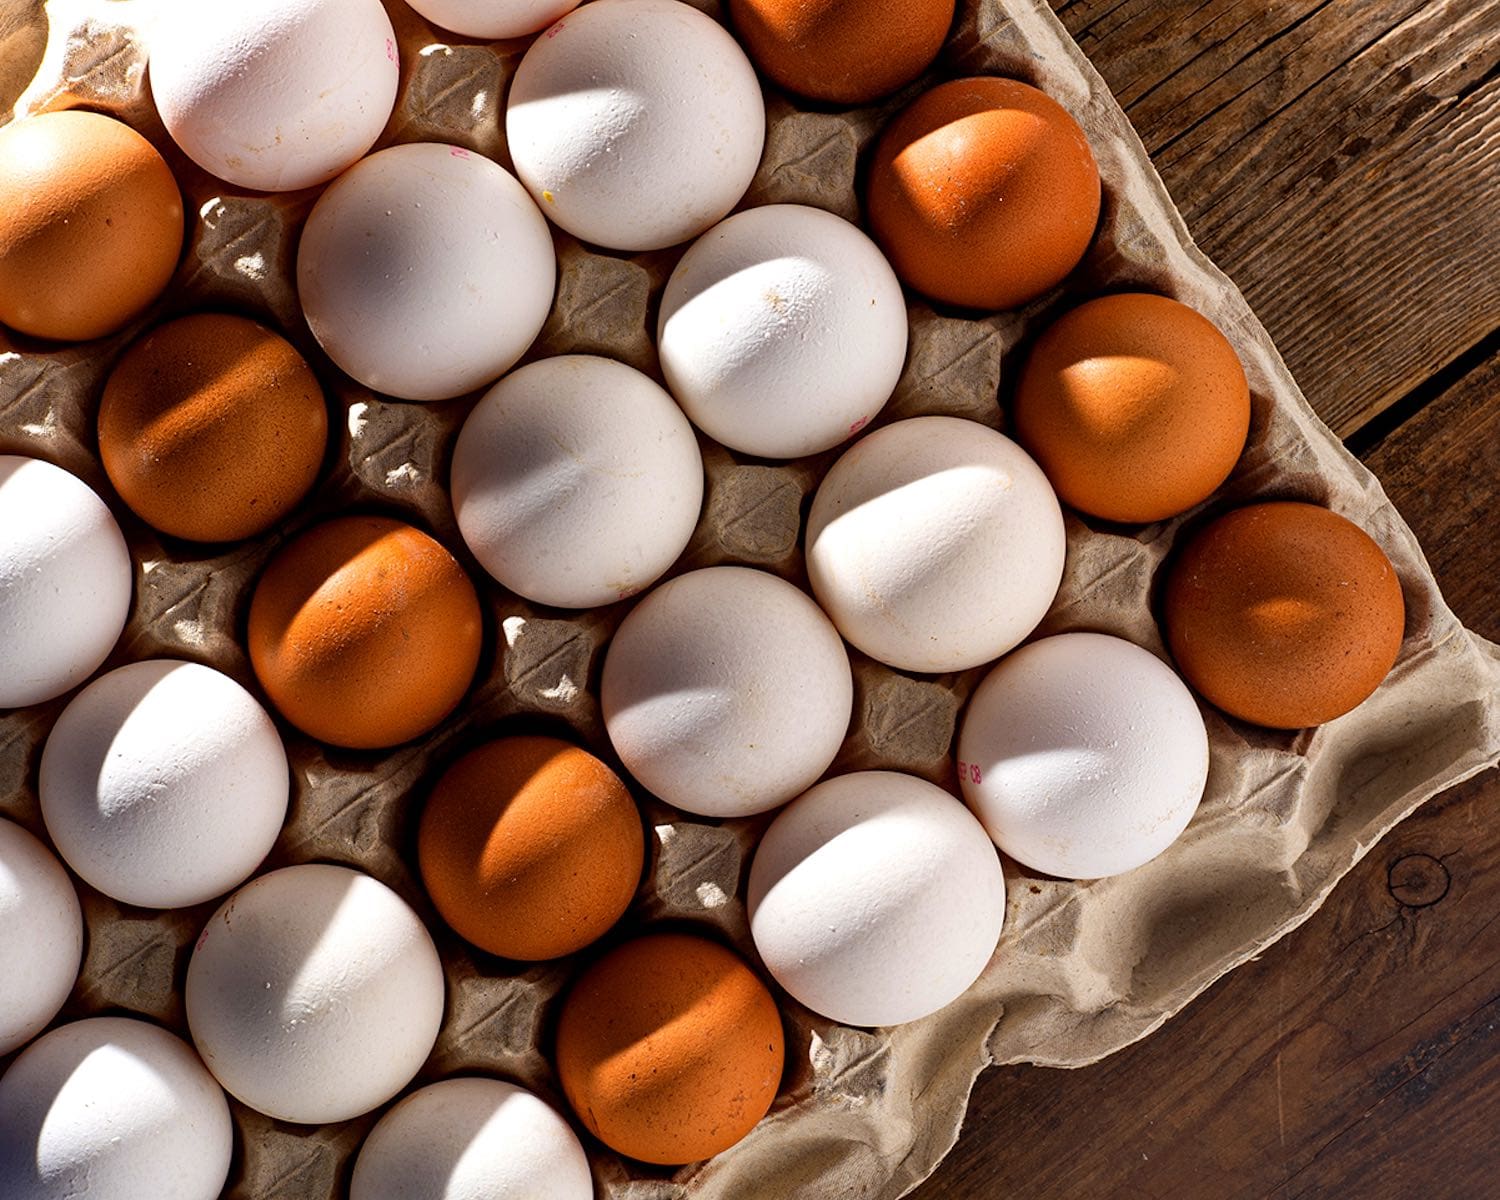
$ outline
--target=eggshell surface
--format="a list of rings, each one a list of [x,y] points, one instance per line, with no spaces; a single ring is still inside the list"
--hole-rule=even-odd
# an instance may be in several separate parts
[[[508,375],[491,389],[467,417],[455,446],[451,479],[454,508],[464,541],[487,571],[510,590],[539,603],[575,608],[608,604],[644,589],[670,567],[690,541],[702,505],[704,468],[692,427],[669,395],[646,375],[613,360],[585,355],[565,355],[534,362]]]
[[[482,631],[478,598],[467,575],[443,546],[414,527],[386,517],[356,516],[335,519],[313,527],[282,548],[269,563],[253,594],[248,621],[248,648],[254,671],[276,708],[297,727],[321,741],[354,749],[396,745],[430,730],[458,705],[477,667]]]
[[[288,761],[274,724],[252,695],[228,676],[201,664],[153,659],[125,665],[94,681],[71,701],[54,726],[43,751],[39,781],[40,804],[48,832],[67,864],[91,886],[121,902],[152,908],[181,908],[220,896],[246,879],[269,853],[285,820],[289,788]]]
[[[1133,870],[1162,853],[1186,829],[1204,792],[1209,765],[1208,735],[1193,695],[1171,669],[1145,649],[1118,638],[1094,633],[1069,633],[1041,639],[1006,657],[987,675],[970,701],[958,740],[959,774],[964,797],[1002,851],[1037,871],[1066,878],[1093,879]]]
[[[779,1010],[766,986],[735,954],[711,941],[691,935],[668,933],[644,936],[619,947],[583,973],[564,999],[557,1035],[556,1066],[569,1103],[590,1132],[616,1151],[645,1162],[676,1165],[706,1159],[739,1141],[761,1119],[776,1096],[784,1064],[784,1037]]]
[[[0,663],[0,709],[24,707],[56,697],[81,683],[101,665],[119,637],[131,605],[133,570],[125,539],[105,503],[81,480],[48,462],[19,456],[0,455]]]
[[[174,142],[205,171],[234,185],[265,191],[289,191],[324,183],[359,159],[377,139],[394,107],[400,70],[394,32],[381,0],[260,0],[252,5],[200,3],[196,0],[169,0],[158,12],[149,37],[149,81],[154,102]]]
[[[605,764],[581,748],[551,737],[519,736],[499,739],[472,750],[448,768],[435,786],[420,819],[418,854],[423,881],[441,915],[461,936],[490,953],[522,960],[545,960],[571,953],[596,940],[622,916],[637,889],[644,860],[644,837],[640,815],[622,780]]]
[[[1043,473],[1018,445],[988,427],[957,418],[930,416],[899,421],[870,434],[845,453],[828,472],[815,495],[806,527],[807,568],[815,596],[846,639],[872,657],[901,669],[926,672],[962,670],[992,660],[1018,644],[1043,618],[1060,585],[1065,555],[1064,525],[1057,500]]]
[[[1092,240],[1100,211],[1101,189],[1097,168],[1085,134],[1072,117],[1049,95],[1012,79],[984,77],[948,81],[923,94],[888,125],[877,146],[870,169],[867,211],[871,231],[903,281],[936,300],[982,309],[1016,308],[1057,286],[1081,260]]]
[[[1186,679],[1204,698],[1231,715],[1259,725],[1287,729],[1319,725],[1353,710],[1375,691],[1396,661],[1404,635],[1405,609],[1400,582],[1388,558],[1370,536],[1346,518],[1316,505],[1284,501],[1248,505],[1220,517],[1191,536],[1170,568],[1164,592],[1164,626],[1169,649]]]
[[[46,1027],[65,1002],[79,973],[84,925],[75,887],[52,852],[20,825],[0,819],[0,961],[8,965],[0,977],[0,1057],[18,1049]]]
[[[410,1200],[418,1196],[446,1200],[593,1200],[593,1183],[584,1149],[566,1121],[539,1097],[510,1083],[487,1078],[459,1078],[440,1081],[411,1094],[384,1115],[366,1139],[355,1161],[349,1200]]]
[[[0,1175],[6,1200],[66,1200],[86,1196],[122,1200],[213,1200],[220,1195],[230,1169],[233,1135],[228,1103],[196,1054],[180,1039],[144,1021],[112,1016],[78,1021],[53,1030],[25,1050],[0,1080]]]
[[[359,162],[325,191],[309,214],[297,252],[297,290],[310,330],[337,365],[365,386],[402,399],[426,401],[452,398],[489,383],[513,365],[530,346],[546,319],[555,287],[556,259],[546,222],[513,176],[499,165],[464,148],[434,143],[413,143],[387,148]]]
[[[233,1096],[269,1117],[315,1125],[347,1120],[385,1103],[412,1079],[432,1049],[443,1017],[445,986],[438,954],[422,921],[392,890],[362,872],[330,865],[308,863],[263,874],[230,897],[210,919],[195,946],[186,977],[186,1012],[192,1038],[210,1071]]]
[[[521,37],[538,32],[577,7],[579,0],[416,0],[410,6],[421,15],[436,25],[468,37],[490,39],[505,39]]]
[[[653,794],[685,811],[713,817],[744,816],[773,808],[803,791],[827,769],[842,742],[852,711],[853,684],[848,657],[834,627],[806,595],[788,582],[761,571],[725,566],[692,571],[657,587],[625,618],[608,649],[600,685],[603,716],[609,738],[628,771]]]
[[[285,339],[249,319],[223,314],[194,314],[165,324],[132,345],[112,370],[101,396],[98,419],[100,457],[112,484],[135,513],[161,532],[197,541],[216,542],[249,537],[271,528],[296,506],[314,484],[327,442],[327,411],[321,387],[305,361]]]
[[[679,0],[595,0],[555,24],[529,48],[512,81],[506,112],[507,141],[518,175],[549,220],[587,242],[614,249],[637,251],[665,248],[689,240],[725,216],[744,195],[759,162],[765,137],[765,111],[755,71],[732,36],[713,19]]]
[[[1231,345],[1213,324],[1191,308],[1160,295],[1127,293],[1101,297],[1071,310],[1045,330],[1028,359],[1017,388],[1013,412],[1017,437],[1038,460],[1063,501],[1084,512],[1113,521],[1138,523],[1165,519],[1202,502],[1228,477],[1244,447],[1250,423],[1250,394],[1244,371]]]
[[[877,247],[855,226],[828,212],[799,205],[766,205],[735,214],[708,231],[684,255],[669,280],[662,299],[658,342],[662,372],[671,391],[696,426],[731,449],[771,458],[791,458],[830,449],[864,426],[885,404],[900,377],[907,349],[907,313],[899,282]]]
[[[1005,916],[1005,882],[997,854],[977,819],[954,797],[924,780],[894,772],[865,771],[825,780],[794,801],[769,826],[751,864],[746,907],[756,948],[770,973],[793,997],[817,1013],[848,1025],[898,1025],[933,1013],[961,995],[979,975],[995,950]]]

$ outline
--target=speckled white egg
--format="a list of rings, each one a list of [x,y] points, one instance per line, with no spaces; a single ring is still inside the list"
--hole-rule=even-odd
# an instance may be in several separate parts
[[[662,299],[658,340],[662,370],[670,390],[696,425],[725,446],[747,453],[772,458],[791,458],[828,450],[865,426],[884,406],[900,377],[907,349],[907,312],[898,279],[876,245],[854,225],[830,213],[801,205],[769,205],[734,214],[701,236],[684,255],[669,280]]]
[[[90,684],[67,705],[47,739],[40,765],[39,794],[43,818],[61,856],[85,882],[123,903],[156,908],[184,907],[217,897],[246,880],[270,851],[286,817],[289,788],[288,762],[275,724],[252,695],[233,679],[205,665],[172,660],[149,660],[120,667]]]
[[[893,1025],[921,1018],[951,1003],[975,981],[993,954],[1005,918],[1005,883],[999,859],[982,826],[956,798],[925,780],[894,772],[865,771],[825,780],[798,798],[771,822],[755,854],[748,882],[747,909],[756,949],[773,977],[799,1002],[829,1019],[860,1026]]]
[[[872,657],[894,667],[919,672],[950,672],[983,664],[1013,648],[1041,621],[1059,588],[1065,557],[1064,523],[1056,496],[1038,465],[1012,440],[975,422],[939,415],[898,421],[867,436],[839,458],[820,484],[809,515],[806,539],[808,572],[815,596],[846,639]]]
[[[233,1131],[226,1097],[193,1051],[179,1038],[143,1020],[103,1017],[78,1021],[53,1030],[24,1050],[0,1080],[0,1187],[7,1200],[75,1200],[84,1196],[112,1200],[215,1200],[223,1188],[231,1162]]]
[[[409,0],[412,8],[435,25],[467,37],[489,39],[505,39],[521,37],[540,31],[578,6],[580,0]]]
[[[464,422],[454,452],[450,487],[459,528],[469,549],[493,577],[517,594],[540,603],[579,609],[609,603],[641,591],[669,568],[685,548],[697,523],[703,496],[703,462],[691,426],[667,393],[647,376],[623,364],[596,356],[572,355],[538,360],[508,375],[486,394]]]
[[[362,872],[332,865],[306,864],[270,872],[245,885],[219,908],[200,935],[189,965],[184,998],[191,1035],[204,1061],[226,1090],[250,1107],[275,1118],[299,1123],[327,1123],[351,1119],[389,1100],[414,1077],[434,1045],[444,1011],[445,981],[433,941],[416,913],[388,887]]]
[[[263,191],[289,191],[325,182],[360,158],[376,140],[394,109],[400,69],[394,32],[381,0],[257,0],[252,4],[170,0],[161,6],[149,36],[149,80],[153,99],[174,142],[203,169],[232,184]]]
[[[602,674],[601,701],[606,730],[625,767],[651,793],[685,811],[713,817],[737,817],[769,810],[794,797],[818,779],[834,759],[848,726],[852,708],[852,675],[847,655],[835,629],[812,601],[793,585],[766,572],[724,565],[694,571],[657,586],[624,620],[608,649]]]
[[[1042,639],[1009,655],[987,675],[970,700],[957,743],[963,796],[1004,852],[1037,871],[1066,878],[1091,879],[1130,871],[1161,854],[1186,828],[1203,796],[1209,765],[1209,744],[1203,719],[1191,692],[1168,666],[1148,651],[1123,639],[1095,633],[1069,633]]]
[[[297,288],[307,322],[318,342],[340,368],[368,387],[399,398],[424,401],[451,398],[490,383],[519,359],[539,332],[552,305],[557,261],[545,220],[515,178],[493,161],[463,148],[434,142],[395,146],[364,158],[325,191],[310,213],[297,252]]]
[[[550,1106],[530,1092],[507,1082],[484,1078],[447,1079],[414,1092],[386,1113],[370,1132],[355,1162],[349,1200],[412,1200],[415,1196],[448,1200],[593,1200],[593,1183],[584,1149],[568,1123]]]
[[[689,240],[725,216],[746,192],[759,162],[765,137],[765,107],[753,67],[731,35],[711,18],[680,0],[596,0],[552,25],[527,51],[511,84],[506,115],[507,143],[519,177],[551,221],[589,243],[629,251],[659,249]]]
[[[0,709],[24,707],[54,698],[81,683],[101,665],[119,637],[130,609],[133,571],[125,540],[106,504],[81,480],[44,460],[0,454],[0,665]]]
[[[6,965],[0,973],[0,1057],[24,1045],[48,1024],[66,1001],[79,972],[84,924],[75,888],[58,860],[36,837],[11,821],[0,819],[0,962]]]

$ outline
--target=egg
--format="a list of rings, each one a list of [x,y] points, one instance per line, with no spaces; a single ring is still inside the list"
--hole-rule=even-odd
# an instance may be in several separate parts
[[[488,39],[507,39],[521,37],[538,32],[577,7],[580,0],[411,0],[411,8],[436,25],[468,37]]]
[[[19,119],[0,129],[0,320],[18,332],[48,339],[87,340],[116,331],[148,306],[165,288],[176,267],[183,239],[183,206],[179,189],[164,159],[146,139],[125,124],[100,114],[63,110]]]
[[[744,816],[775,808],[807,788],[827,769],[840,747],[852,713],[852,674],[847,655],[834,627],[805,593],[776,576],[743,567],[721,566],[692,571],[657,587],[628,614],[609,645],[602,673],[601,705],[608,736],[628,771],[657,797],[685,811],[712,817]]]
[[[708,231],[686,252],[668,281],[661,303],[658,344],[666,384],[693,422],[711,437],[732,449],[769,458],[791,458],[830,449],[867,424],[883,407],[900,378],[907,347],[907,313],[899,282],[875,244],[852,224],[819,209],[796,205],[767,205],[735,214]]]
[[[585,1150],[567,1122],[538,1096],[507,1082],[484,1078],[451,1078],[429,1085],[407,1096],[381,1118],[364,1142],[355,1161],[349,1200],[410,1200],[414,1197],[472,1200],[592,1200],[595,1193]]]
[[[196,0],[170,0],[160,8],[148,37],[150,90],[171,138],[202,169],[234,185],[264,191],[290,191],[326,182],[364,155],[379,136],[395,104],[400,69],[394,32],[381,0],[260,0],[252,5],[200,3]]]
[[[154,908],[184,908],[217,897],[245,880],[269,853],[285,820],[289,789],[288,762],[274,723],[250,693],[227,676],[205,665],[171,660],[151,660],[124,665],[94,681],[68,704],[47,738],[40,765],[39,800],[48,832],[67,864],[92,887],[123,903]]]
[[[1164,590],[1164,625],[1168,647],[1187,681],[1208,701],[1232,716],[1271,728],[1294,729],[1324,724],[1356,708],[1376,690],[1395,662],[1403,639],[1405,610],[1400,582],[1389,559],[1371,537],[1351,521],[1318,505],[1276,500],[1247,506],[1223,515],[1189,537],[1169,569]]]
[[[229,1093],[253,1109],[280,1120],[317,1125],[347,1120],[385,1103],[410,1081],[433,1048],[443,1016],[445,985],[438,954],[422,921],[394,891],[362,872],[332,865],[304,864],[269,872],[236,891],[212,916],[197,940],[188,968],[184,993],[190,1035],[209,1069]]]
[[[689,240],[725,216],[746,192],[759,162],[765,137],[765,111],[754,69],[731,35],[711,18],[680,0],[596,0],[557,22],[530,46],[511,83],[506,114],[507,143],[519,178],[552,222],[587,242],[614,249],[637,251],[665,248]]]
[[[955,7],[953,0],[729,0],[728,9],[736,32],[761,70],[782,87],[811,99],[847,105],[864,104],[894,92],[920,75],[936,58],[948,34]]]
[[[1009,79],[982,77],[948,81],[923,94],[892,121],[880,138],[870,167],[867,210],[871,230],[903,281],[936,300],[979,309],[1015,309],[1057,286],[1079,264],[1093,237],[1100,210],[1101,182],[1086,135],[1067,111],[1042,91]]]
[[[301,501],[315,481],[326,447],[328,423],[323,391],[307,363],[284,338],[248,319],[224,314],[195,314],[167,323],[133,344],[112,370],[101,397],[98,416],[100,458],[112,484],[133,512],[160,531],[194,541],[219,542],[254,536],[273,527]]]
[[[1216,326],[1191,308],[1160,295],[1127,293],[1101,297],[1071,310],[1046,329],[1029,356],[1017,387],[1013,413],[1017,436],[1039,462],[1064,502],[1087,514],[1118,522],[1143,523],[1172,517],[1202,502],[1227,478],[1245,446],[1250,420],[1250,396],[1245,374],[1233,348]]]
[[[998,856],[980,823],[958,800],[929,782],[891,771],[864,771],[825,780],[792,802],[767,828],[751,865],[746,904],[756,949],[775,980],[803,1005],[832,1020],[859,1026],[897,1025],[937,1012],[967,990],[991,959],[1005,919],[1005,883]]]
[[[312,528],[278,551],[255,587],[249,614],[248,649],[255,674],[278,711],[306,734],[333,745],[364,750],[392,746],[431,730],[458,705],[475,672],[482,638],[481,616],[474,586],[446,548],[414,527],[383,516],[354,516],[333,519]]]
[[[123,1200],[216,1200],[227,1179],[233,1146],[233,1130],[226,1098],[192,1050],[179,1038],[143,1020],[101,1016],[56,1028],[24,1050],[0,1080],[0,1175],[7,1200],[66,1200],[86,1196]]]
[[[964,797],[1002,851],[1037,871],[1064,878],[1091,879],[1123,873],[1154,859],[1176,840],[1190,822],[1206,787],[1210,744],[1194,696],[1168,666],[1145,649],[1118,638],[1086,631],[1043,638],[1008,655],[989,673],[971,698],[958,738],[959,776]]]
[[[513,365],[531,345],[547,317],[555,288],[556,258],[545,220],[512,175],[493,161],[461,147],[416,142],[383,150],[358,163],[324,192],[309,214],[297,251],[297,289],[309,328],[332,361],[363,385],[401,399],[427,401],[452,398],[488,384]]]
[[[587,355],[566,355],[540,360],[514,371],[494,386],[467,416],[454,449],[451,486],[455,514],[466,544],[485,569],[505,587],[535,602],[578,609],[610,603],[639,592],[667,570],[687,546],[699,518],[704,488],[704,464],[690,424],[669,395],[648,376],[613,360]]]
[[[28,1042],[46,1027],[67,1000],[80,969],[83,933],[82,912],[72,883],[54,855],[34,836],[11,821],[0,819],[0,960],[9,968],[0,974],[0,1056],[8,1055]]]
[[[447,769],[432,791],[421,818],[417,851],[424,883],[442,917],[464,938],[490,953],[521,960],[545,960],[571,953],[596,940],[622,916],[639,884],[644,858],[644,838],[640,816],[626,787],[612,770],[585,750],[551,737],[518,736],[499,739],[469,752]]]
[[[922,672],[960,671],[994,659],[1019,643],[1042,620],[1060,585],[1065,555],[1064,525],[1057,499],[1041,470],[1018,445],[988,427],[955,417],[925,416],[896,422],[865,437],[836,461],[819,486],[807,519],[807,571],[816,597],[846,640],[875,659],[901,669]]]
[[[768,1110],[776,1094],[784,1066],[784,1038],[779,1011],[768,989],[734,953],[704,938],[678,933],[656,933],[625,943],[588,969],[565,996],[558,1026],[556,1056],[558,1074],[569,1103],[589,1131],[614,1150],[644,1162],[677,1165],[709,1158],[741,1140]]]
[[[70,473],[42,460],[0,454],[0,663],[0,709],[26,707],[54,698],[80,684],[102,664],[119,637],[131,606],[133,568],[125,540],[110,510],[89,487]]]

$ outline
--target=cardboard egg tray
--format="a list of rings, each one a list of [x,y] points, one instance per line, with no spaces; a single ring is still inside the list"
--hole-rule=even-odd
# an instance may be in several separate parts
[[[894,1029],[853,1029],[826,1022],[782,997],[788,1035],[787,1077],[771,1114],[740,1144],[709,1162],[671,1172],[625,1161],[587,1138],[600,1196],[622,1200],[901,1195],[927,1175],[956,1137],[974,1075],[991,1061],[1083,1066],[1149,1033],[1212,982],[1307,917],[1378,837],[1430,795],[1500,759],[1500,650],[1465,631],[1444,603],[1413,536],[1370,475],[1317,419],[1238,291],[1196,249],[1122,110],[1043,0],[966,0],[943,56],[928,76],[878,108],[806,111],[769,89],[766,155],[744,204],[803,202],[857,221],[867,146],[893,111],[942,77],[1003,74],[1044,87],[1088,132],[1106,187],[1100,234],[1062,290],[1021,311],[984,315],[910,303],[910,352],[902,380],[878,422],[940,412],[1000,427],[1019,352],[1055,312],[1103,290],[1145,289],[1173,296],[1209,316],[1237,347],[1254,394],[1250,445],[1230,480],[1206,505],[1172,522],[1126,528],[1069,517],[1067,575],[1040,634],[1087,628],[1126,637],[1165,657],[1153,605],[1157,571],[1186,528],[1251,497],[1300,498],[1330,506],[1369,530],[1397,566],[1409,612],[1404,648],[1386,684],[1356,712],[1320,729],[1290,733],[1251,728],[1206,709],[1213,759],[1206,799],[1183,838],[1152,864],[1123,876],[1084,884],[1036,877],[1009,861],[1007,929],[985,974],[959,1001],[929,1018]],[[466,1071],[503,1075],[566,1108],[547,1058],[561,990],[593,953],[534,967],[496,959],[465,945],[438,919],[415,874],[415,821],[432,780],[461,751],[502,731],[549,730],[577,739],[614,765],[596,691],[604,648],[630,603],[584,613],[535,608],[494,585],[463,548],[444,487],[454,438],[475,397],[435,404],[388,402],[336,371],[306,333],[291,282],[297,235],[317,190],[278,196],[241,192],[203,174],[172,147],[150,102],[142,34],[146,0],[57,0],[9,5],[0,29],[0,114],[83,106],[123,117],[164,151],[183,188],[190,227],[186,254],[169,292],[150,314],[116,337],[75,347],[0,341],[0,451],[45,457],[83,477],[114,506],[137,566],[132,616],[106,668],[161,655],[210,663],[260,694],[243,651],[247,608],[256,575],[281,542],[324,516],[353,511],[391,513],[431,531],[465,563],[482,596],[487,638],[478,676],[460,711],[429,737],[384,753],[323,748],[282,723],[294,777],[290,817],[265,869],[315,860],[353,865],[389,883],[429,921],[448,975],[447,1016],[432,1055],[412,1087]],[[329,458],[314,497],[270,537],[213,549],[158,538],[118,503],[97,461],[93,420],[104,376],[133,336],[166,318],[205,308],[250,314],[287,334],[320,373],[334,416]],[[637,791],[652,837],[639,898],[602,947],[661,922],[713,931],[754,961],[741,895],[752,846],[768,818],[720,822],[685,816]],[[389,0],[401,46],[402,90],[381,144],[432,139],[462,145],[506,164],[502,100],[525,44],[456,42]],[[165,913],[122,906],[80,885],[88,936],[82,975],[59,1021],[112,1012],[141,1014],[186,1036],[181,988],[192,943],[215,905]],[[836,453],[784,464],[756,461],[704,442],[708,486],[702,520],[676,571],[725,562],[758,566],[806,586],[799,534],[812,491]],[[633,256],[596,252],[558,232],[560,280],[554,308],[530,358],[573,352],[606,354],[658,376],[653,341],[657,303],[680,249]],[[932,677],[896,672],[854,653],[855,716],[834,771],[890,767],[956,789],[952,749],[957,718],[984,670]],[[377,1115],[315,1128],[274,1121],[233,1103],[237,1151],[225,1195],[236,1200],[322,1200],[344,1194],[353,1155]],[[44,836],[35,795],[40,751],[64,700],[0,715],[0,811]]]

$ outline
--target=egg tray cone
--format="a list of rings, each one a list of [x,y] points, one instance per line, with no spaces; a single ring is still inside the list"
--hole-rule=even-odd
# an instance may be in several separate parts
[[[1409,614],[1401,659],[1379,692],[1351,715],[1314,732],[1253,729],[1206,710],[1214,760],[1206,797],[1186,835],[1155,862],[1121,877],[1084,884],[1033,877],[1009,861],[1007,930],[987,971],[958,1002],[929,1018],[892,1030],[856,1030],[820,1020],[787,999],[788,1073],[773,1111],[742,1143],[708,1163],[674,1171],[641,1167],[588,1142],[600,1196],[623,1200],[778,1200],[791,1195],[896,1198],[927,1176],[955,1139],[974,1077],[989,1062],[1082,1066],[1145,1036],[1215,980],[1305,919],[1377,838],[1429,796],[1500,759],[1500,650],[1465,631],[1443,601],[1414,538],[1372,477],[1315,417],[1238,290],[1199,253],[1117,102],[1042,0],[967,0],[934,72],[879,108],[807,112],[769,91],[767,153],[745,203],[804,202],[857,220],[861,165],[871,139],[895,108],[942,77],[1000,73],[1042,86],[1087,130],[1106,186],[1100,236],[1065,288],[1018,312],[976,317],[911,302],[911,353],[897,392],[877,423],[933,412],[999,425],[1017,348],[1059,308],[1101,291],[1143,287],[1199,309],[1228,335],[1246,368],[1254,398],[1250,446],[1231,478],[1205,506],[1173,521],[1130,530],[1068,518],[1068,565],[1061,592],[1039,635],[1086,628],[1124,636],[1165,657],[1152,606],[1156,573],[1185,528],[1250,497],[1300,498],[1332,506],[1369,530],[1398,568]],[[590,956],[527,968],[471,951],[438,920],[415,875],[415,820],[434,775],[457,754],[499,729],[550,729],[571,735],[612,761],[596,698],[602,651],[630,603],[579,615],[529,606],[489,581],[463,549],[444,488],[454,438],[475,397],[431,405],[388,402],[351,383],[318,352],[300,318],[291,281],[297,234],[316,191],[266,198],[208,178],[169,144],[150,101],[140,35],[145,0],[58,0],[25,6],[0,43],[0,108],[27,113],[81,105],[122,116],[164,150],[185,192],[190,244],[171,288],[153,311],[114,338],[75,347],[0,343],[0,451],[46,457],[83,477],[112,503],[131,544],[137,584],[130,622],[107,668],[148,656],[176,656],[210,663],[258,692],[243,647],[250,588],[274,547],[312,522],[337,512],[380,511],[415,521],[456,551],[480,587],[487,633],[479,676],[460,710],[427,739],[376,755],[327,750],[283,725],[294,775],[291,814],[266,868],[316,860],[352,864],[391,884],[432,926],[450,988],[444,1027],[416,1086],[458,1072],[495,1072],[562,1104],[548,1056],[560,991]],[[102,379],[130,338],[167,317],[199,309],[238,311],[280,328],[310,359],[331,396],[334,441],[316,494],[270,537],[216,549],[160,540],[120,506],[98,466],[93,428]],[[381,142],[447,140],[506,162],[501,102],[525,44],[453,42],[392,1],[402,53],[401,97]],[[689,818],[640,795],[651,831],[650,862],[637,902],[606,944],[659,921],[706,928],[754,960],[741,895],[750,852],[765,819],[717,823]],[[139,1013],[185,1035],[182,984],[192,943],[214,905],[163,913],[123,907],[80,885],[89,934],[82,976],[59,1021],[110,1012]],[[718,563],[754,564],[806,585],[798,533],[810,494],[836,454],[785,464],[760,463],[705,442],[708,484],[703,518],[676,571]],[[630,257],[598,253],[558,234],[561,275],[555,306],[530,358],[577,351],[610,355],[658,376],[652,337],[658,297],[680,249]],[[856,718],[834,768],[907,770],[956,791],[951,749],[958,712],[983,672],[917,678],[855,656]],[[325,1128],[278,1123],[235,1104],[236,1152],[226,1196],[239,1200],[322,1200],[344,1194],[353,1155],[377,1114]],[[35,787],[42,744],[64,701],[0,715],[0,811],[42,835]]]

